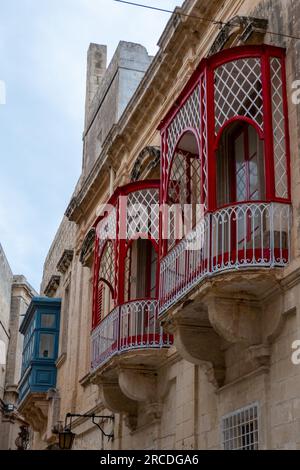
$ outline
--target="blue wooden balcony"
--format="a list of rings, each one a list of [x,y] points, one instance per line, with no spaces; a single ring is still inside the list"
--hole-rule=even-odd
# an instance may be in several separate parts
[[[20,332],[24,335],[22,366],[21,378],[19,384],[19,407],[22,407],[27,397],[32,394],[46,394],[48,390],[56,386],[56,362],[58,354],[59,329],[60,319],[61,299],[56,299],[39,297],[35,297],[30,304],[20,328]]]

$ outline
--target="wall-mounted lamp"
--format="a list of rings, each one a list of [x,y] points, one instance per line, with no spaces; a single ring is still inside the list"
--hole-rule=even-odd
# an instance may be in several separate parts
[[[20,427],[20,431],[18,434],[18,436],[15,441],[15,444],[17,448],[17,450],[27,450],[29,443],[29,430],[28,426],[23,425],[21,426]]]
[[[101,432],[103,436],[107,437],[109,441],[114,439],[114,433],[107,434],[100,425],[99,422],[94,421],[97,419],[105,420],[103,419],[114,421],[114,415],[105,416],[101,415],[89,414],[74,414],[68,413],[66,416],[64,429],[58,433],[59,435],[59,448],[62,450],[71,450],[73,445],[76,434],[72,432],[72,418],[77,417],[91,418],[93,424],[97,426]]]

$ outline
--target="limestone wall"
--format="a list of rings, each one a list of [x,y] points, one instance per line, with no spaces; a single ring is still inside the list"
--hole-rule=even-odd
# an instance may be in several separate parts
[[[84,175],[87,176],[96,160],[100,155],[103,143],[112,127],[119,119],[149,66],[152,58],[148,54],[145,48],[138,44],[121,41],[113,57],[109,66],[105,72],[92,101],[86,111],[86,123],[84,135]]]
[[[9,341],[9,325],[10,317],[11,295],[11,288],[13,275],[1,245],[0,246],[0,340],[2,343],[2,355],[7,354],[7,350]],[[3,399],[5,379],[5,374],[6,368],[5,363],[0,363],[0,398]],[[6,356],[5,359],[6,362]]]
[[[144,405],[140,402],[136,430],[129,429],[122,414],[117,414],[114,428],[116,437],[113,443],[102,441],[99,431],[87,420],[74,420],[74,431],[77,435],[75,447],[79,449],[99,449],[103,446],[108,449],[220,449],[222,445],[221,422],[223,416],[253,403],[259,403],[259,443],[261,449],[300,449],[300,366],[294,365],[291,360],[293,341],[300,338],[299,235],[300,220],[299,213],[300,196],[299,191],[299,107],[291,102],[292,81],[299,79],[299,42],[268,34],[264,40],[268,43],[287,47],[287,71],[289,106],[292,178],[293,228],[292,253],[293,259],[289,267],[282,271],[261,309],[262,318],[257,319],[263,332],[273,331],[265,345],[267,353],[258,357],[253,357],[246,342],[229,343],[222,337],[222,352],[224,356],[226,369],[224,386],[217,386],[209,369],[200,362],[193,364],[181,358],[174,348],[170,349],[166,360],[157,371],[158,396],[160,401],[160,412],[155,416],[146,417]],[[90,365],[91,285],[92,268],[82,267],[77,252],[71,269],[63,278],[59,293],[64,297],[63,286],[72,283],[69,309],[68,340],[66,355],[59,365],[57,386],[61,397],[61,421],[67,412],[87,413],[91,410],[110,415],[110,410],[105,409],[99,387],[89,381]],[[157,138],[157,127],[166,110],[167,103],[172,103],[200,60],[208,51],[215,36],[215,29],[211,25],[204,34],[197,34],[197,25],[193,24],[193,34],[187,38],[183,35],[175,59],[169,51],[169,67],[160,72],[159,80],[162,88],[160,99],[152,100],[155,90],[149,86],[149,94],[144,98],[139,95],[142,104],[149,103],[147,119],[141,120],[137,110],[126,138],[132,133],[132,140],[125,150],[120,144],[111,156],[116,162],[118,170],[115,184],[128,183],[129,171],[140,150]],[[222,17],[223,22],[237,14],[258,16],[269,20],[268,30],[291,34],[300,35],[300,4],[291,0],[240,0],[205,2],[198,0],[190,0],[185,3],[189,9],[196,4],[199,13]],[[85,162],[87,172],[101,149],[100,141],[96,144],[97,135],[108,132],[100,113],[86,137]],[[108,192],[108,188],[102,189],[92,195],[76,235],[76,246],[80,247],[83,237],[93,222],[97,205]],[[55,268],[63,240],[68,239],[67,234],[56,237],[46,262],[43,286]],[[112,96],[107,99],[114,111],[107,115],[110,121],[121,115],[116,113],[115,91],[123,88],[120,82],[123,71],[118,71],[111,83]],[[60,234],[68,233],[70,226],[64,221]],[[129,88],[124,76],[124,94]],[[101,91],[94,98],[99,105]],[[130,120],[130,116],[122,116],[121,121]],[[105,429],[109,430],[109,423],[104,423]],[[165,34],[172,34],[169,29]]]
[[[54,240],[50,248],[46,259],[44,265],[43,273],[43,277],[41,285],[41,293],[42,295],[50,280],[51,276],[55,275],[60,276],[60,274],[57,269],[57,265],[65,249],[66,250],[73,250],[75,245],[76,224],[72,223],[65,216],[61,223]]]

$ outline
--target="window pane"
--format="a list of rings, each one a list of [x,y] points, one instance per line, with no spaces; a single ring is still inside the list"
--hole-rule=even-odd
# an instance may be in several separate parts
[[[245,159],[244,148],[244,133],[242,133],[236,138],[235,143],[235,150],[236,167],[238,171],[244,163]]]
[[[249,154],[250,160],[253,156],[253,155],[257,153],[258,139],[258,135],[254,127],[250,125],[248,127],[248,131],[249,149]]]
[[[42,358],[54,358],[54,344],[55,336],[50,334],[41,334],[40,336],[39,353],[39,357]]]
[[[55,326],[55,315],[51,314],[42,314],[41,317],[41,328],[54,328]]]
[[[255,155],[249,162],[249,169],[250,189],[250,199],[252,200],[259,199],[258,175],[257,160],[257,155]]]
[[[246,176],[246,170],[245,166],[244,166],[240,168],[240,169],[236,174],[236,197],[237,201],[242,201],[247,199],[247,195]]]
[[[151,298],[155,298],[156,292],[156,278],[157,258],[157,254],[152,244],[151,257],[151,273],[150,292],[150,296]]]

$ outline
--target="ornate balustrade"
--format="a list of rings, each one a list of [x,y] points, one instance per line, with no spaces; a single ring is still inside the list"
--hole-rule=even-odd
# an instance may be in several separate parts
[[[179,300],[196,285],[205,278],[224,271],[245,268],[254,268],[284,266],[289,262],[291,213],[290,205],[286,204],[257,202],[258,203],[241,203],[225,207],[213,213],[207,213],[193,231],[186,238],[182,240],[161,260],[160,269],[160,314]]]
[[[158,301],[153,299],[142,299],[129,302],[117,307],[111,311],[92,333],[92,369],[94,370],[105,363],[112,357],[123,352],[135,349],[145,349],[169,347],[172,343],[172,336],[164,333],[157,318],[158,308]]]

